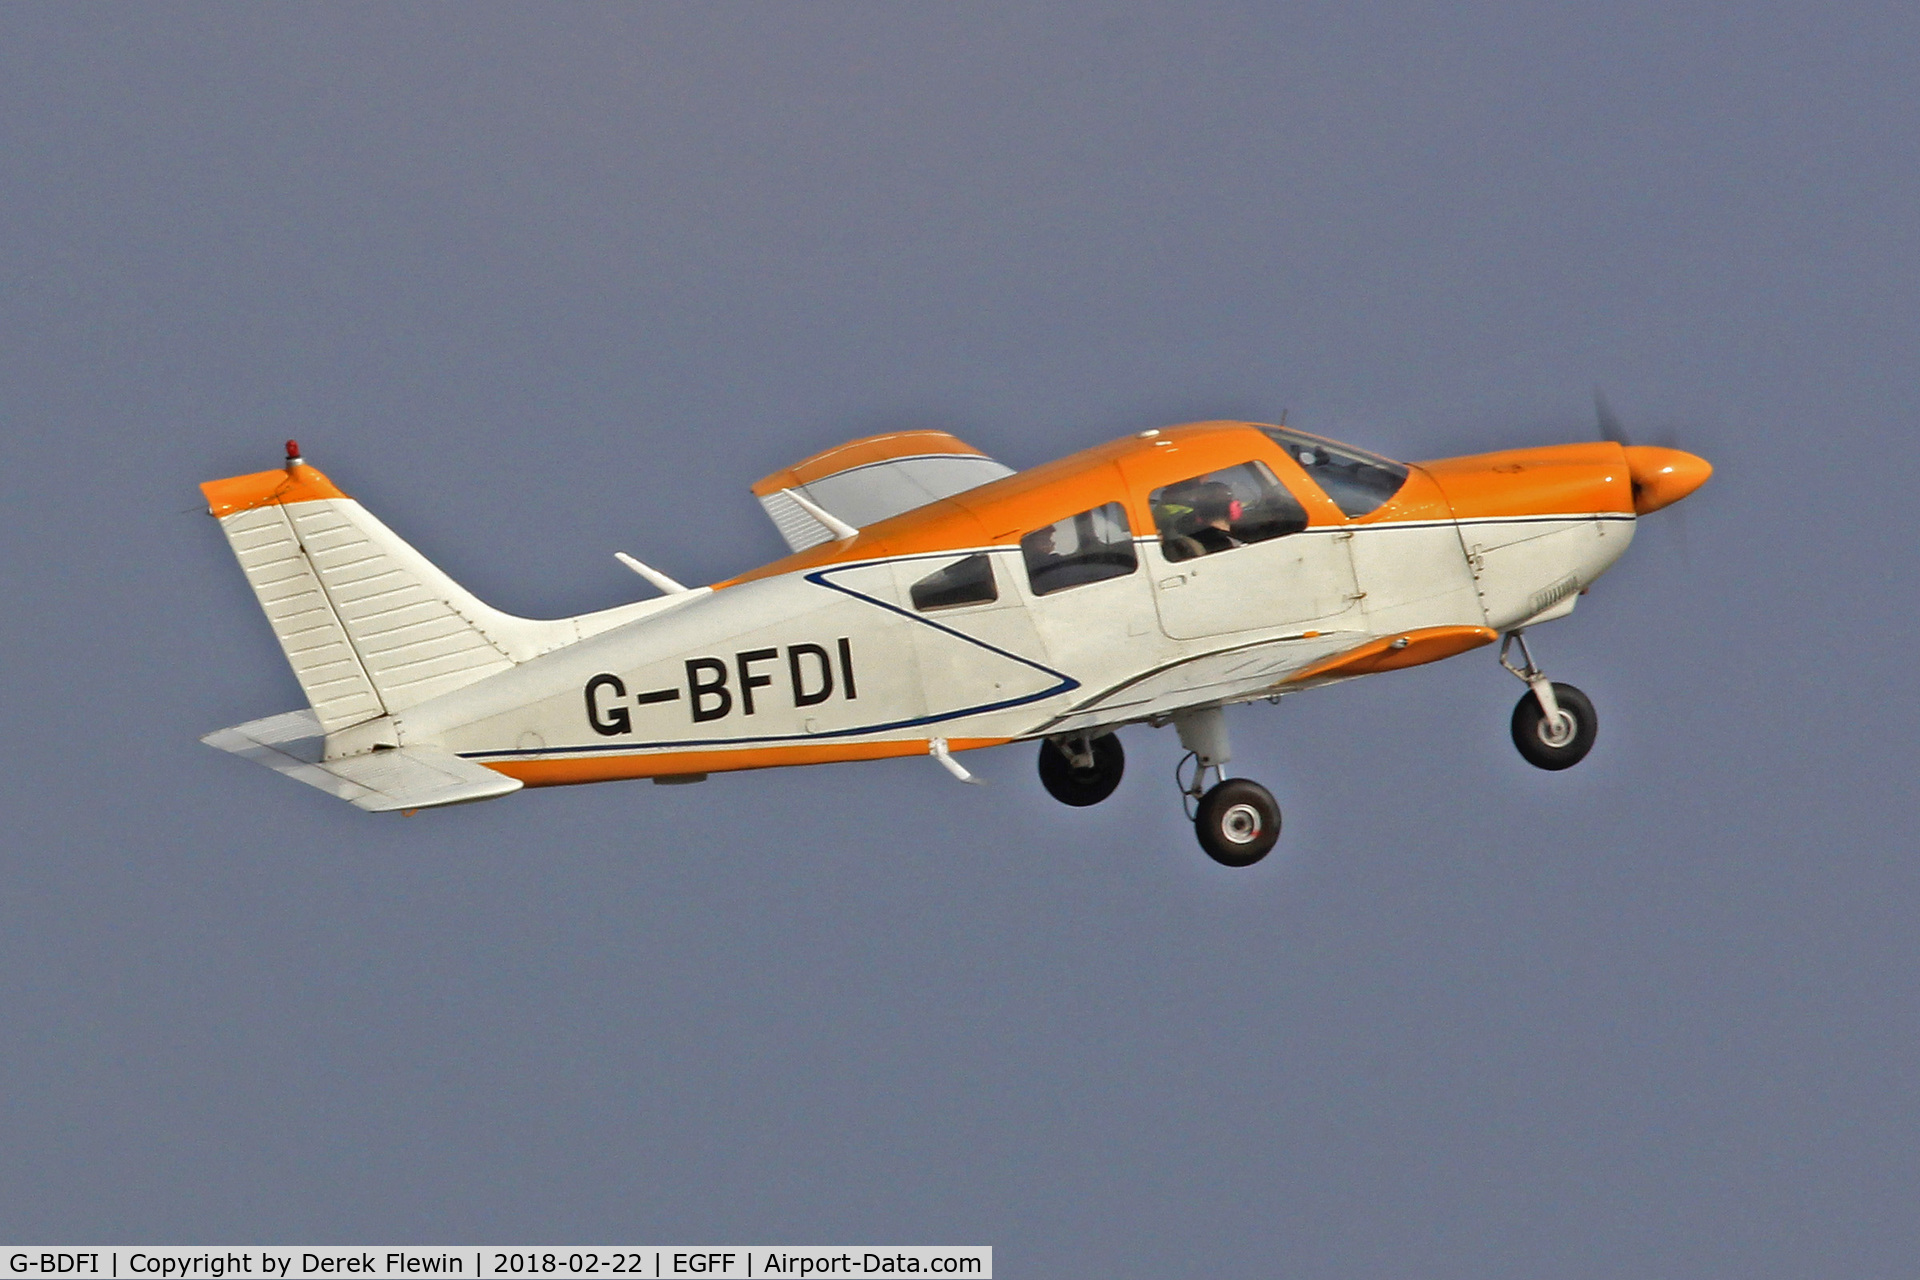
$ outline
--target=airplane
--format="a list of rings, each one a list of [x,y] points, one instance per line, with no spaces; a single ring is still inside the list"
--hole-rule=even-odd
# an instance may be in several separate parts
[[[1174,776],[1202,849],[1223,866],[1249,867],[1274,848],[1283,819],[1267,788],[1226,771],[1232,756],[1223,709],[1441,660],[1502,640],[1498,662],[1526,685],[1510,721],[1519,754],[1545,771],[1577,765],[1596,740],[1596,711],[1578,688],[1549,680],[1528,649],[1527,631],[1565,616],[1630,545],[1639,518],[1683,499],[1712,475],[1706,460],[1678,449],[1630,444],[1601,401],[1602,439],[1406,464],[1281,425],[1215,420],[1141,431],[1018,473],[942,430],[905,430],[851,440],[761,479],[751,487],[792,554],[722,582],[691,588],[621,551],[619,560],[658,589],[655,597],[557,621],[514,617],[477,600],[306,461],[289,440],[283,467],[200,486],[308,699],[309,707],[217,731],[202,739],[373,812],[411,812],[499,797],[522,788],[642,778],[684,785],[727,771],[925,755],[964,783],[977,781],[955,756],[1008,742],[1037,742],[1040,782],[1062,804],[1089,807],[1112,795],[1125,769],[1117,728],[1172,725],[1185,752]]]

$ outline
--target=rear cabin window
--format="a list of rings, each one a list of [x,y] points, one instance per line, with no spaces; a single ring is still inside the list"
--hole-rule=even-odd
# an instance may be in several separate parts
[[[1304,509],[1263,462],[1253,461],[1170,484],[1151,492],[1149,499],[1166,560],[1183,561],[1299,532],[1309,523]]]
[[[915,610],[927,611],[994,602],[998,599],[997,585],[990,557],[984,553],[977,553],[951,563],[914,583],[909,591]]]
[[[1020,543],[1031,589],[1037,596],[1133,573],[1137,566],[1137,557],[1124,507],[1116,501],[1075,515],[1027,533]]]
[[[1348,518],[1356,519],[1375,512],[1399,491],[1410,473],[1406,466],[1349,446],[1332,444],[1318,438],[1276,427],[1262,427],[1263,431],[1286,451],[1299,464]]]

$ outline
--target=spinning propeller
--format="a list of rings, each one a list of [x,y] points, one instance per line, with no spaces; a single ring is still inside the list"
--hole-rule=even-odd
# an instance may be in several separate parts
[[[1601,390],[1594,389],[1598,432],[1602,439],[1619,444],[1626,456],[1635,512],[1642,516],[1681,501],[1707,481],[1714,469],[1706,460],[1678,448],[1671,430],[1660,445],[1635,445]],[[1691,556],[1683,512],[1676,519],[1673,530],[1679,542],[1682,561],[1690,562]]]
[[[1702,485],[1712,474],[1713,468],[1706,460],[1676,447],[1671,436],[1661,445],[1635,445],[1601,391],[1596,388],[1595,399],[1598,428],[1601,438],[1621,445],[1626,455],[1636,514],[1644,515],[1680,501]]]

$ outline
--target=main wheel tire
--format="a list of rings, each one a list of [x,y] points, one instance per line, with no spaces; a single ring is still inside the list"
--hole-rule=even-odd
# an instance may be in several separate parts
[[[1552,687],[1561,714],[1559,723],[1550,725],[1533,692],[1526,693],[1515,706],[1511,721],[1511,733],[1517,749],[1528,762],[1544,770],[1564,770],[1580,762],[1592,748],[1597,732],[1597,717],[1591,701],[1576,687],[1555,682]]]
[[[1260,784],[1244,779],[1230,779],[1217,784],[1200,799],[1194,824],[1201,847],[1216,861],[1228,867],[1245,867],[1260,861],[1273,847],[1281,831],[1281,812],[1271,793]]]
[[[1056,800],[1073,807],[1086,807],[1099,803],[1111,795],[1120,783],[1124,770],[1124,752],[1116,735],[1108,734],[1090,740],[1093,759],[1091,768],[1075,769],[1066,752],[1050,740],[1041,742],[1038,763],[1038,771],[1044,787]]]

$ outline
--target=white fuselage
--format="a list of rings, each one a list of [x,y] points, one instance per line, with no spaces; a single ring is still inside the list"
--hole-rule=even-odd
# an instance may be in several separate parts
[[[1558,617],[1626,550],[1635,529],[1631,514],[1578,513],[1554,516],[1415,521],[1306,531],[1203,558],[1168,562],[1157,538],[1135,538],[1139,566],[1132,574],[1035,596],[1018,546],[1000,545],[837,564],[748,581],[688,599],[407,709],[391,718],[395,742],[438,746],[484,764],[946,738],[962,744],[1072,733],[1166,716],[1183,709],[1275,696],[1291,674],[1380,636],[1454,625],[1506,631]],[[990,557],[999,598],[989,603],[917,612],[907,589],[941,566],[981,552]]]

